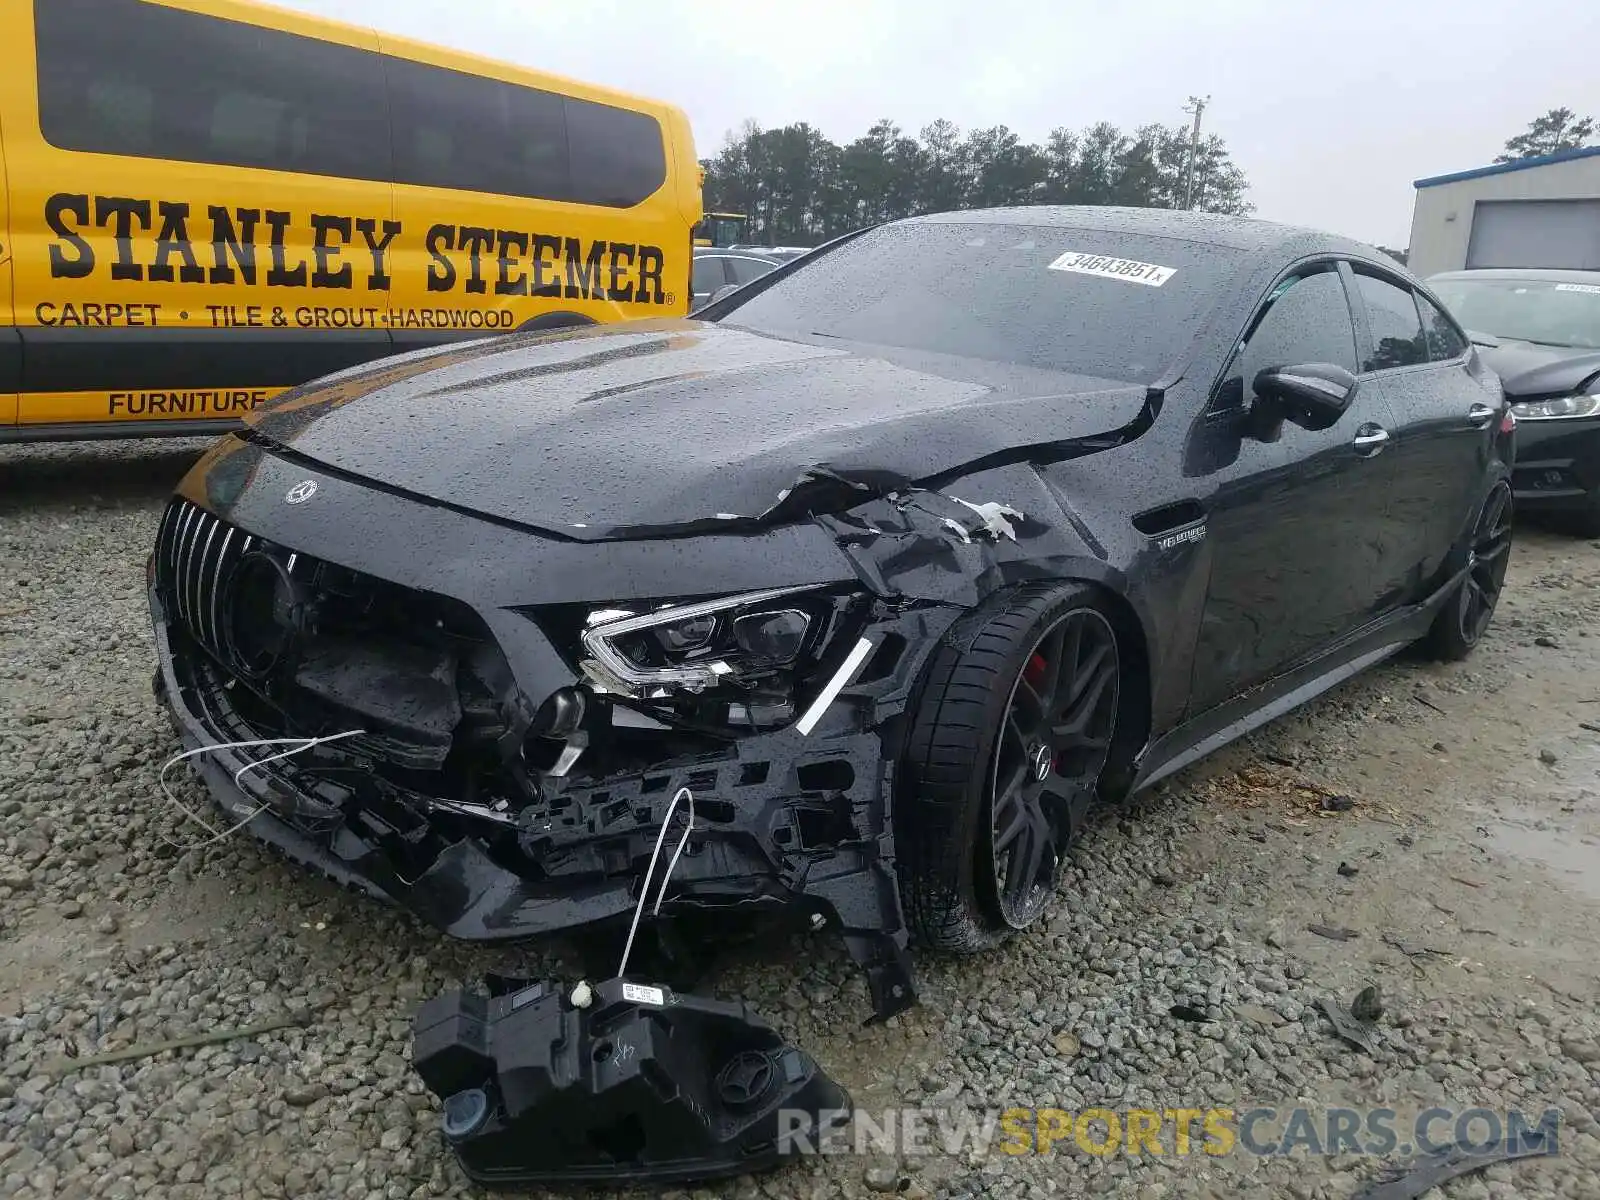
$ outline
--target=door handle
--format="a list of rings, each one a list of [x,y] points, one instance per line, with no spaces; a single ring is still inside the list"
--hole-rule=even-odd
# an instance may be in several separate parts
[[[1381,452],[1390,440],[1390,433],[1382,427],[1374,424],[1364,424],[1358,428],[1351,444],[1360,457],[1372,457]]]
[[[1468,408],[1467,416],[1468,422],[1474,426],[1480,428],[1487,426],[1496,416],[1496,410],[1490,406],[1482,403],[1474,403]]]

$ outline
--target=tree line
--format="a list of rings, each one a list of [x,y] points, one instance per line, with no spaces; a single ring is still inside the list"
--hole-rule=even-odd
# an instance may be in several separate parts
[[[1127,131],[1103,121],[1080,131],[1057,127],[1042,145],[1025,142],[1005,125],[963,132],[952,122],[937,119],[912,137],[886,118],[846,145],[835,144],[806,122],[763,131],[751,120],[729,136],[717,156],[703,161],[705,211],[744,213],[750,220],[748,240],[768,244],[811,244],[876,222],[943,210],[1022,204],[1086,204],[1183,208],[1189,195],[1190,130],[1154,124]],[[1247,216],[1251,211],[1244,172],[1232,161],[1222,138],[1214,134],[1200,137],[1194,158],[1191,208]]]
[[[1579,117],[1575,111],[1565,107],[1550,110],[1530,122],[1528,129],[1506,141],[1503,152],[1495,158],[1494,163],[1503,164],[1583,148],[1592,145],[1598,122],[1594,116]]]

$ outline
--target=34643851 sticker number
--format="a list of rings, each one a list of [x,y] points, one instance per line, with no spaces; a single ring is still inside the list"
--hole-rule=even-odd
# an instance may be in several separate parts
[[[1176,268],[1138,261],[1084,252],[1067,251],[1048,264],[1048,269],[1115,279],[1155,287],[1163,286],[1176,272]]]

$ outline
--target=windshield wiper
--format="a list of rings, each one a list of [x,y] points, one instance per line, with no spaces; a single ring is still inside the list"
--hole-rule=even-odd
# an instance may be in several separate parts
[[[1514,340],[1545,347],[1568,349],[1579,349],[1584,348],[1565,342],[1558,342],[1546,341],[1523,336],[1513,337],[1502,335],[1502,340]]]

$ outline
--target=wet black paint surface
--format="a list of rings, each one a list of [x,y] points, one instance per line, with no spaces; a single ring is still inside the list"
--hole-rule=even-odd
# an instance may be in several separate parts
[[[868,348],[857,352],[690,322],[640,328],[594,330],[553,342],[521,338],[483,344],[474,355],[452,350],[437,369],[380,384],[346,403],[309,392],[289,410],[270,409],[255,419],[254,430],[315,462],[414,493],[585,541],[763,515],[815,464],[917,481],[996,451],[1108,432],[1132,421],[1144,406],[1145,388],[1059,372]],[[394,369],[386,364],[364,378],[380,382]]]

